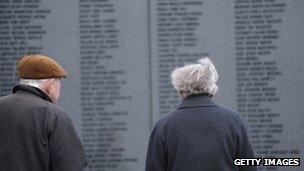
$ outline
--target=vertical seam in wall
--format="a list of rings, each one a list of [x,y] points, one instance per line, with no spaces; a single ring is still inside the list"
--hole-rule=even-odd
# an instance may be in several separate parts
[[[152,74],[152,50],[151,33],[151,1],[149,0],[147,0],[147,16],[148,36],[148,47],[149,67],[149,109],[150,129],[152,129],[153,125],[153,97]]]

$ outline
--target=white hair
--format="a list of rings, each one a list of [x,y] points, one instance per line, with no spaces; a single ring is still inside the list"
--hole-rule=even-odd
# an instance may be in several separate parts
[[[41,88],[44,83],[50,79],[20,79],[20,80],[19,84],[32,86],[34,87]]]
[[[180,94],[182,98],[186,98],[192,95],[207,94],[211,95],[211,96],[215,95],[218,89],[218,85],[217,87],[216,82],[218,79],[218,74],[213,63],[212,62],[208,57],[205,57],[198,60],[198,64],[189,64],[179,68],[175,69],[171,74],[171,80],[174,87]]]

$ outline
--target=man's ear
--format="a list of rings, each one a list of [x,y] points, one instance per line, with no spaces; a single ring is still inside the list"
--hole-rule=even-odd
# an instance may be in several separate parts
[[[48,79],[44,84],[43,89],[47,92],[45,93],[50,94],[52,91],[52,87],[53,89],[52,85],[54,81],[54,79]]]

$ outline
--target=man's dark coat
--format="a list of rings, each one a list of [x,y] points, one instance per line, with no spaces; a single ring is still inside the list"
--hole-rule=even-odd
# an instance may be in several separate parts
[[[241,168],[233,165],[234,158],[250,158],[254,157],[254,153],[248,130],[247,124],[239,114],[223,108],[217,105],[212,101],[210,96],[202,95],[188,97],[180,104],[176,110],[160,119],[155,125],[150,138],[147,156],[146,167],[146,171],[235,171],[242,170],[251,171],[256,170],[256,167]]]
[[[13,89],[13,94],[6,96],[0,98],[0,170],[3,171],[81,171],[87,164],[83,147],[77,135],[67,114],[60,108],[56,105],[52,103],[50,98],[44,92],[37,88],[30,86],[19,85]]]

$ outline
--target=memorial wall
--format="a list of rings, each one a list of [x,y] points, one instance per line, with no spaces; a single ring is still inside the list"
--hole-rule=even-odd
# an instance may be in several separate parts
[[[163,115],[173,110],[180,100],[178,95],[170,83],[170,72],[175,68],[194,61],[204,56],[211,56],[219,72],[219,92],[214,98],[216,102],[243,115],[248,122],[254,147],[259,157],[300,157],[303,162],[304,146],[304,113],[304,83],[303,79],[304,71],[304,0],[236,0],[232,1],[210,0],[157,0],[153,1],[133,0],[128,1],[118,0],[55,0],[51,1],[41,0],[0,0],[0,95],[9,94],[12,87],[18,83],[16,63],[22,55],[33,53],[40,53],[53,57],[69,71],[69,77],[62,81],[62,91],[60,104],[69,114],[77,131],[83,142],[92,171],[143,171],[148,140],[153,124]],[[260,167],[259,170],[278,170],[299,171],[304,169],[304,165],[296,167]]]

